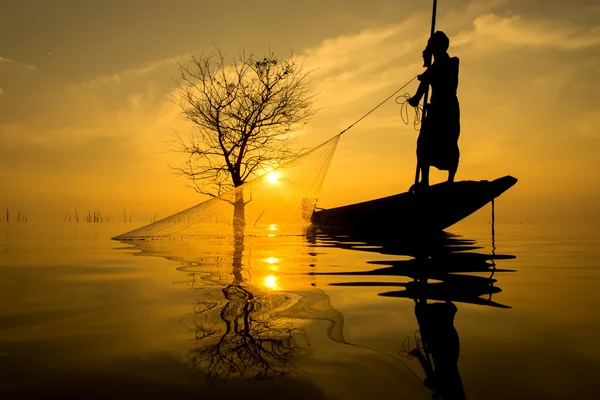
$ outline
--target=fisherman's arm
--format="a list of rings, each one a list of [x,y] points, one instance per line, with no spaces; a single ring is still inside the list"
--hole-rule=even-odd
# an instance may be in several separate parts
[[[429,83],[429,69],[422,74],[418,76],[420,83],[416,93],[413,97],[408,100],[408,102],[412,107],[417,107],[421,100],[423,96],[427,90]]]

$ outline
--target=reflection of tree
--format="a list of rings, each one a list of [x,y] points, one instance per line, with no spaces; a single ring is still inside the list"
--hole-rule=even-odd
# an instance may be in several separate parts
[[[343,315],[332,307],[329,296],[321,290],[306,285],[293,292],[275,291],[266,291],[251,284],[250,264],[252,257],[245,253],[245,235],[240,225],[234,225],[234,234],[231,242],[218,238],[191,238],[179,240],[135,240],[127,241],[129,251],[133,249],[137,250],[136,256],[156,256],[183,263],[178,269],[186,278],[175,283],[186,285],[197,298],[193,303],[192,312],[182,321],[195,336],[195,343],[187,355],[190,362],[200,374],[205,374],[209,380],[221,377],[266,378],[285,375],[295,370],[301,357],[306,353],[308,338],[303,328],[307,321],[325,321],[329,323],[328,336],[336,342],[343,343]],[[300,275],[308,281],[313,280],[309,275]],[[313,258],[315,253],[308,252]]]
[[[219,338],[215,341],[209,336],[198,336],[200,346],[192,350],[192,362],[199,369],[208,373],[209,378],[222,377],[226,378],[232,376],[264,378],[287,374],[292,366],[292,358],[298,353],[299,349],[295,344],[294,338],[295,330],[289,325],[281,322],[277,316],[269,314],[268,299],[261,298],[252,293],[249,288],[236,285],[231,285],[222,290],[227,301],[224,306],[218,310],[218,316],[225,325],[225,331],[216,333]],[[205,335],[207,331],[201,324],[197,330]]]
[[[235,377],[258,378],[266,378],[285,375],[293,368],[293,360],[301,351],[295,340],[300,332],[287,320],[276,314],[275,310],[291,300],[289,295],[279,293],[273,294],[265,293],[244,281],[242,274],[242,258],[244,247],[244,234],[236,231],[232,261],[232,283],[220,290],[219,301],[211,301],[211,289],[203,290],[202,300],[194,307],[193,328],[196,332],[197,346],[190,353],[192,363],[200,371],[206,373],[209,379]]]

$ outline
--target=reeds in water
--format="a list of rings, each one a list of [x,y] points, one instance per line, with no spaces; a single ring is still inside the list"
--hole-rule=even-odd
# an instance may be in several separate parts
[[[109,213],[110,214],[103,214],[98,208],[94,210],[90,208],[86,214],[84,214],[83,220],[87,223],[102,223],[113,222],[115,221],[115,217]],[[70,210],[67,210],[63,218],[63,222],[80,222],[80,220],[77,207],[75,207],[74,215],[72,215]],[[132,213],[128,213],[125,208],[123,211],[123,223],[132,223]],[[154,214],[150,217],[144,217],[144,219],[148,218],[150,223],[156,222],[156,217],[157,215],[155,211]]]
[[[19,210],[17,214],[16,222],[28,222],[27,216]],[[6,209],[5,218],[0,217],[0,221],[10,222],[10,212],[8,207],[6,207]]]
[[[112,217],[110,213],[105,215],[98,209],[93,210],[88,210],[88,212],[85,216],[84,219],[86,223],[105,223],[114,221],[114,217]],[[73,218],[74,216],[74,222],[79,223],[80,219],[77,206],[75,208],[74,215],[72,216],[70,211],[67,210],[62,222],[73,222]]]

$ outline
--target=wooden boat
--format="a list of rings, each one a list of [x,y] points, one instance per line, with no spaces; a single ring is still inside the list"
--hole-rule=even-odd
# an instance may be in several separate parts
[[[510,188],[516,183],[517,179],[511,176],[505,176],[492,181],[460,181],[452,183],[445,182],[433,185],[416,193],[403,193],[364,202],[333,208],[316,210],[311,219],[313,226],[318,227],[336,227],[363,230],[385,230],[397,233],[408,233],[422,231],[441,231],[460,221],[475,212]]]

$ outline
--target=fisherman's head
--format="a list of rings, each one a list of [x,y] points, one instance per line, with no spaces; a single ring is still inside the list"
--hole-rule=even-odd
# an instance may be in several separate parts
[[[435,56],[437,54],[442,54],[448,51],[449,45],[449,39],[445,33],[441,31],[437,31],[429,38],[426,50]]]
[[[429,38],[427,45],[422,54],[424,62],[424,67],[428,67],[431,65],[432,57],[440,56],[446,53],[449,47],[449,40],[445,33],[441,31],[437,31]]]

